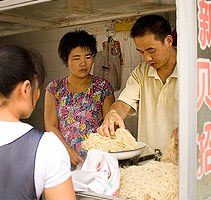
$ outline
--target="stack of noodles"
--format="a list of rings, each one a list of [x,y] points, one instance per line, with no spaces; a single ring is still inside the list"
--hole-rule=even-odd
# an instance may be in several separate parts
[[[162,161],[167,162],[171,162],[177,165],[178,163],[178,157],[177,146],[174,141],[175,141],[175,137],[172,137],[167,145],[167,146],[162,157]]]
[[[169,142],[163,156],[162,162],[152,161],[147,162],[147,163],[140,166],[131,166],[127,168],[120,168],[121,177],[120,184],[119,197],[124,199],[137,200],[178,200],[178,166],[174,164],[178,161],[178,158],[174,143],[173,137]]]
[[[145,164],[141,166],[131,166],[127,168],[120,168],[120,172],[121,176],[120,183],[119,197],[124,199],[137,200],[178,200],[178,167],[172,163],[159,162],[155,161],[150,161]]]
[[[89,134],[88,138],[82,142],[82,147],[87,150],[94,149],[98,149],[103,151],[110,152],[122,151],[138,149],[139,147],[136,142],[134,137],[132,135],[128,130],[122,128],[118,128],[115,132],[115,135],[113,135],[112,134],[111,139],[107,137],[101,136],[101,135],[97,133],[93,133]]]

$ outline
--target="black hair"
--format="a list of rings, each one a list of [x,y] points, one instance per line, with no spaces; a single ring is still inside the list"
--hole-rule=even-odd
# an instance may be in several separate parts
[[[142,37],[149,33],[149,34],[151,33],[155,35],[155,39],[158,40],[159,40],[163,43],[167,35],[171,35],[171,27],[169,23],[165,18],[160,15],[147,15],[139,18],[133,26],[131,30],[130,34],[132,38],[138,37]]]
[[[5,45],[0,47],[0,95],[2,95],[7,98],[8,98],[17,85],[18,84],[27,80],[29,80],[33,89],[35,79],[38,80],[38,84],[39,88],[43,85],[45,79],[46,73],[43,60],[40,54],[35,50],[28,50],[22,47],[15,45]]]
[[[68,57],[72,49],[78,47],[86,48],[91,51],[92,55],[95,56],[97,52],[97,44],[96,40],[94,36],[87,33],[86,31],[82,30],[77,30],[73,32],[69,32],[64,35],[60,41],[58,52],[60,56],[60,57],[65,64],[67,64],[68,60]]]

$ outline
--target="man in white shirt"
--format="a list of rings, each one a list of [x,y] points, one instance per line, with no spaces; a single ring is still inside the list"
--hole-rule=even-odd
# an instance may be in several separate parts
[[[147,144],[154,149],[159,147],[163,152],[172,134],[173,133],[177,133],[178,121],[178,98],[176,57],[177,55],[176,48],[172,46],[173,40],[171,33],[171,28],[169,22],[161,16],[157,15],[147,15],[139,18],[132,28],[131,32],[131,36],[134,40],[137,50],[145,61],[145,63],[139,64],[132,73],[127,82],[125,88],[120,95],[116,102],[112,104],[110,111],[105,117],[103,124],[98,129],[98,133],[110,137],[110,134],[114,134],[114,126],[115,124],[121,127],[125,127],[123,120],[129,115],[133,115],[138,111],[139,116],[138,123],[138,141],[141,141]]]

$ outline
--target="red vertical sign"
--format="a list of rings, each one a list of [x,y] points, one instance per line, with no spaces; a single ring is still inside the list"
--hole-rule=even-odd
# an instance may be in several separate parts
[[[197,66],[197,111],[199,112],[203,104],[206,105],[205,109],[210,111],[210,115],[211,113],[211,72],[211,68],[210,55],[211,37],[211,2],[204,0],[198,0],[198,41],[199,45],[198,52],[201,52],[200,58],[198,55]],[[209,121],[202,121],[203,129],[200,133],[197,134],[197,143],[199,152],[198,159],[199,166],[197,172],[197,179],[200,180],[204,176],[208,175],[211,171],[211,117]]]

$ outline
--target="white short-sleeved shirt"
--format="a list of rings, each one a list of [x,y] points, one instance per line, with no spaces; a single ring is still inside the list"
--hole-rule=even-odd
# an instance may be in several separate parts
[[[163,152],[169,140],[173,130],[178,126],[178,98],[177,69],[177,65],[173,72],[167,79],[165,84],[163,84],[155,69],[147,64],[143,62],[136,67],[127,81],[125,89],[123,90],[118,99],[126,103],[132,107],[132,108],[129,114],[132,115],[138,111],[138,141],[141,141],[147,144],[153,149],[160,148]]]
[[[68,179],[71,175],[70,167],[71,168],[69,156],[64,146],[54,133],[50,132],[45,132],[40,141],[37,151],[35,162],[35,172],[34,176],[36,192],[38,200],[42,193],[44,188],[48,188],[53,187],[62,183]],[[31,125],[25,123],[19,122],[8,122],[0,121],[0,146],[7,144],[12,142],[26,133],[33,128]]]

